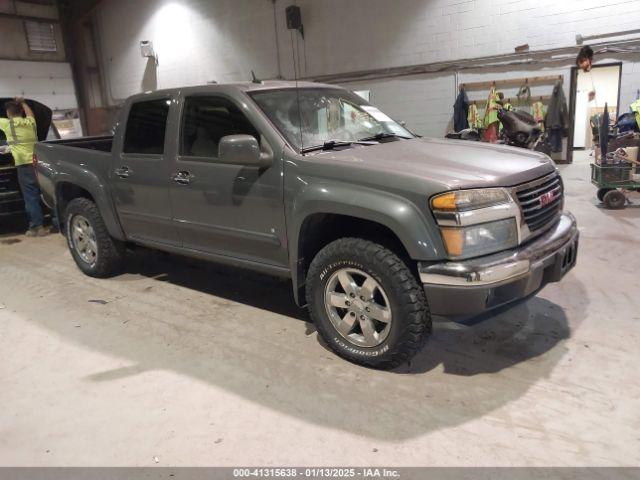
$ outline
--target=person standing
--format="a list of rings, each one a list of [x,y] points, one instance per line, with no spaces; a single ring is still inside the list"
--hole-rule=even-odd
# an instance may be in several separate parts
[[[580,50],[576,58],[576,63],[577,67],[581,69],[585,73],[589,73],[592,86],[592,90],[589,92],[588,96],[589,102],[594,101],[596,95],[596,91],[595,86],[591,72],[593,66],[594,50],[589,46],[585,44]]]
[[[17,171],[18,181],[22,194],[29,222],[29,228],[25,235],[29,236],[43,236],[49,233],[43,226],[43,213],[40,201],[40,192],[33,163],[34,146],[37,141],[37,133],[34,113],[22,98],[16,98],[15,101],[6,102],[4,106],[8,118],[0,118],[0,128],[6,137]]]

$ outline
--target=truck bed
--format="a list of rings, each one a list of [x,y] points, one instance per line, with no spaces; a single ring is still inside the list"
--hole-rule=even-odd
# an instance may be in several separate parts
[[[112,147],[113,140],[113,136],[109,135],[110,136],[94,136],[68,139],[54,140],[43,142],[47,144],[62,145],[66,147],[73,147],[81,149],[85,149],[96,150],[106,152],[110,152]]]
[[[113,140],[113,136],[96,136],[88,137],[40,142],[35,145],[35,152],[37,157],[39,174],[38,179],[43,199],[48,206],[53,206],[56,193],[52,175],[54,173],[76,174],[81,177],[83,171],[90,171],[99,178],[108,179]]]

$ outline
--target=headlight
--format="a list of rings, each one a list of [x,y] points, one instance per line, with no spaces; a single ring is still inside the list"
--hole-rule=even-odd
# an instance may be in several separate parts
[[[510,202],[511,198],[507,191],[501,188],[462,190],[449,192],[432,197],[431,204],[434,211],[463,211],[482,208],[493,205]]]
[[[519,208],[507,190],[502,188],[491,188],[453,191],[438,195],[431,199],[431,208],[440,227],[442,239],[449,257],[459,259],[480,256],[515,247],[519,241],[519,235],[517,223],[519,216]]]
[[[515,218],[510,218],[501,220],[463,227],[441,227],[441,233],[444,244],[450,257],[456,257],[465,258],[479,256],[490,253],[515,247],[518,242],[517,228]]]

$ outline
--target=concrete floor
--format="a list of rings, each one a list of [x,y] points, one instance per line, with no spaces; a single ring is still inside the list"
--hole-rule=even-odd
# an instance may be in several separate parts
[[[637,465],[640,461],[640,297],[638,290],[640,219],[640,196],[634,197],[637,206],[610,212],[599,207],[590,181],[586,154],[580,154],[573,165],[562,168],[567,190],[567,206],[578,218],[582,235],[578,265],[561,283],[549,285],[534,298],[471,325],[437,322],[433,337],[412,364],[391,372],[372,371],[347,363],[325,349],[303,311],[294,307],[288,283],[144,250],[132,257],[127,273],[106,281],[86,277],[76,268],[61,236],[33,239],[7,234],[0,238],[0,465],[470,465]]]

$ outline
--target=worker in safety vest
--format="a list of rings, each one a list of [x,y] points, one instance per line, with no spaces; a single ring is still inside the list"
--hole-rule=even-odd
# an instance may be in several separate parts
[[[29,228],[25,235],[29,236],[43,236],[49,233],[43,226],[43,213],[40,201],[40,191],[37,181],[33,161],[34,146],[37,141],[37,133],[34,113],[22,98],[16,98],[15,101],[6,102],[4,106],[8,118],[0,118],[0,128],[5,136],[17,170],[18,181],[22,194],[29,222]]]

